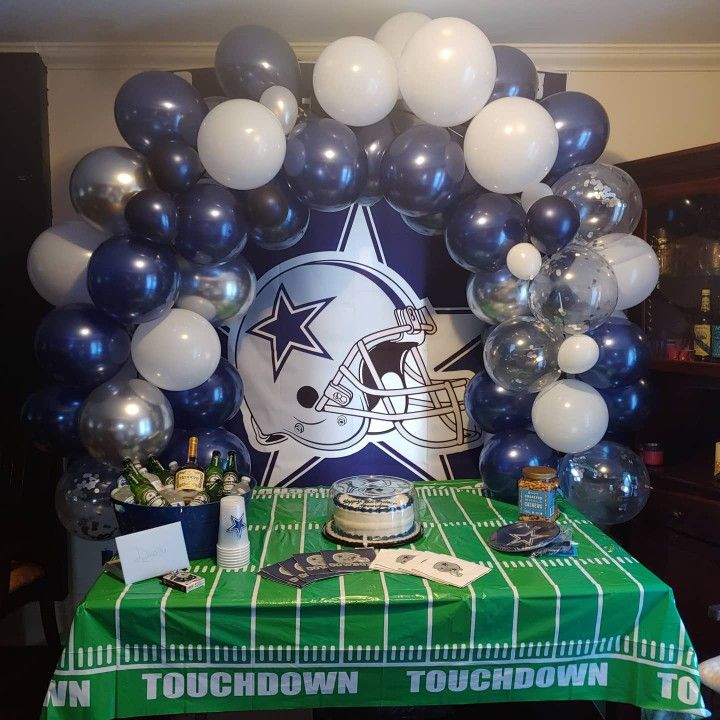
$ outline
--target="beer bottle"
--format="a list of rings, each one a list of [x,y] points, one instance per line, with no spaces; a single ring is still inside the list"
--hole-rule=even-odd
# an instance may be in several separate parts
[[[175,488],[179,491],[200,491],[203,489],[205,477],[203,472],[198,465],[197,460],[198,438],[195,436],[191,436],[188,441],[188,453],[187,462],[178,469],[175,475]]]
[[[239,478],[237,470],[236,455],[235,451],[231,450],[228,453],[227,465],[222,478],[223,494],[227,494],[231,493]]]
[[[220,499],[223,492],[224,485],[223,480],[223,471],[220,463],[221,459],[221,453],[217,450],[213,450],[211,458],[211,463],[205,472],[204,489],[210,498],[216,500]]]
[[[152,485],[135,467],[130,457],[123,460],[123,469],[122,473],[126,480],[137,503],[140,504],[153,507],[166,507],[170,505],[158,492]]]
[[[720,304],[714,308],[715,311],[712,317],[711,334],[711,359],[715,362],[720,361]]]
[[[152,455],[148,457],[147,464],[148,470],[157,476],[160,480],[163,486],[165,487],[174,485],[174,478],[173,473],[165,469],[161,463],[157,459],[157,458]]]
[[[192,498],[188,504],[190,506],[196,506],[209,503],[213,501],[213,499],[205,489],[203,491],[196,493]]]
[[[706,288],[701,290],[701,297],[700,308],[693,327],[694,340],[693,347],[693,358],[697,361],[707,361],[711,359],[712,328],[711,321],[710,290]]]

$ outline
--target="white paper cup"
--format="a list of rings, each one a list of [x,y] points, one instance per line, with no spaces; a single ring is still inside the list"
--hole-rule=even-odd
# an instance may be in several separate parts
[[[250,559],[249,544],[246,549],[241,549],[234,551],[228,551],[218,545],[217,550],[217,564],[221,567],[228,568],[246,567],[249,563]]]
[[[243,496],[222,496],[220,503],[218,534],[217,544],[219,548],[230,550],[249,547],[245,504]]]

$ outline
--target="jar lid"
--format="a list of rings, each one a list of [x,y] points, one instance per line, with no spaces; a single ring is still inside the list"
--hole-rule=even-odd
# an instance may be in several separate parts
[[[660,443],[656,442],[645,442],[642,449],[652,451],[656,451],[660,449]]]
[[[545,481],[555,479],[556,475],[556,470],[553,468],[545,466],[529,466],[522,469],[523,478],[534,480]]]

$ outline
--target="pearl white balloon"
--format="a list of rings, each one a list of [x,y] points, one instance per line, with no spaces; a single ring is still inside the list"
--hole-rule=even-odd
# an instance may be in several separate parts
[[[132,360],[140,375],[161,389],[175,391],[191,389],[205,382],[216,370],[220,359],[221,347],[217,332],[207,319],[187,309],[173,309],[158,320],[139,325],[132,338],[131,347]]]
[[[31,284],[46,301],[56,306],[74,303],[92,303],[87,287],[87,266],[93,251],[105,240],[109,237],[108,233],[96,229],[83,220],[76,220],[57,224],[42,232],[34,241],[29,251],[27,259],[27,270]]]
[[[366,126],[377,122],[389,114],[396,102],[398,91],[397,68],[391,55],[384,47],[373,40],[356,35],[335,40],[323,50],[314,66],[313,75],[313,89],[320,105],[334,119],[351,126]]]
[[[582,334],[578,334],[566,338],[561,345],[558,354],[558,362],[560,369],[564,372],[571,374],[579,374],[585,372],[593,367],[597,362],[599,355],[599,347],[596,341],[592,337]]]
[[[298,114],[298,105],[296,97],[291,91],[284,87],[280,86],[272,86],[264,91],[260,98],[260,103],[272,111],[279,121],[286,136],[293,128],[297,120]]]
[[[609,415],[605,401],[597,390],[584,382],[572,379],[565,379],[557,382],[540,392],[533,403],[531,415],[534,430],[544,443],[559,452],[570,453],[582,452],[596,445],[602,438],[607,430]]]
[[[532,205],[538,200],[544,197],[552,195],[553,192],[550,186],[544,183],[534,183],[527,187],[523,190],[520,199],[521,205],[525,211],[527,213]]]
[[[540,269],[542,264],[542,256],[535,246],[530,243],[518,243],[509,250],[506,259],[506,263],[509,270],[514,276],[522,280],[531,280],[536,276]]]
[[[597,239],[594,244],[596,251],[606,259],[614,271],[618,286],[618,298],[617,309],[622,310],[635,306],[647,298],[656,286],[659,278],[659,264],[657,256],[650,245],[635,235],[614,233]]]
[[[269,182],[279,171],[284,161],[286,145],[285,134],[280,122],[271,110],[257,102],[245,99],[233,99],[220,104],[207,114],[199,129],[197,143],[199,156],[208,174],[217,182],[229,188],[241,190],[255,189]]]
[[[520,193],[546,176],[554,163],[558,152],[558,134],[552,117],[540,104],[530,99],[518,97],[506,97],[494,101],[483,108],[471,122],[465,135],[464,150],[468,170],[477,183],[489,190],[503,194]]]
[[[397,66],[405,46],[414,33],[431,20],[429,16],[415,12],[404,12],[393,16],[383,23],[374,36],[374,40],[385,48],[391,55]],[[402,95],[398,89],[398,100]]]
[[[401,55],[398,70],[400,91],[410,110],[422,120],[430,124],[445,127],[459,125],[469,120],[481,110],[491,95],[496,77],[496,63],[494,51],[486,36],[477,26],[461,18],[445,17],[428,22],[418,29],[407,42]]]

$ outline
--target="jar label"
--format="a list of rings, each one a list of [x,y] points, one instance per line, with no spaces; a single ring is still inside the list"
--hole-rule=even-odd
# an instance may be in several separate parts
[[[555,490],[549,492],[527,488],[519,488],[519,511],[521,515],[532,515],[552,518],[555,513]]]

